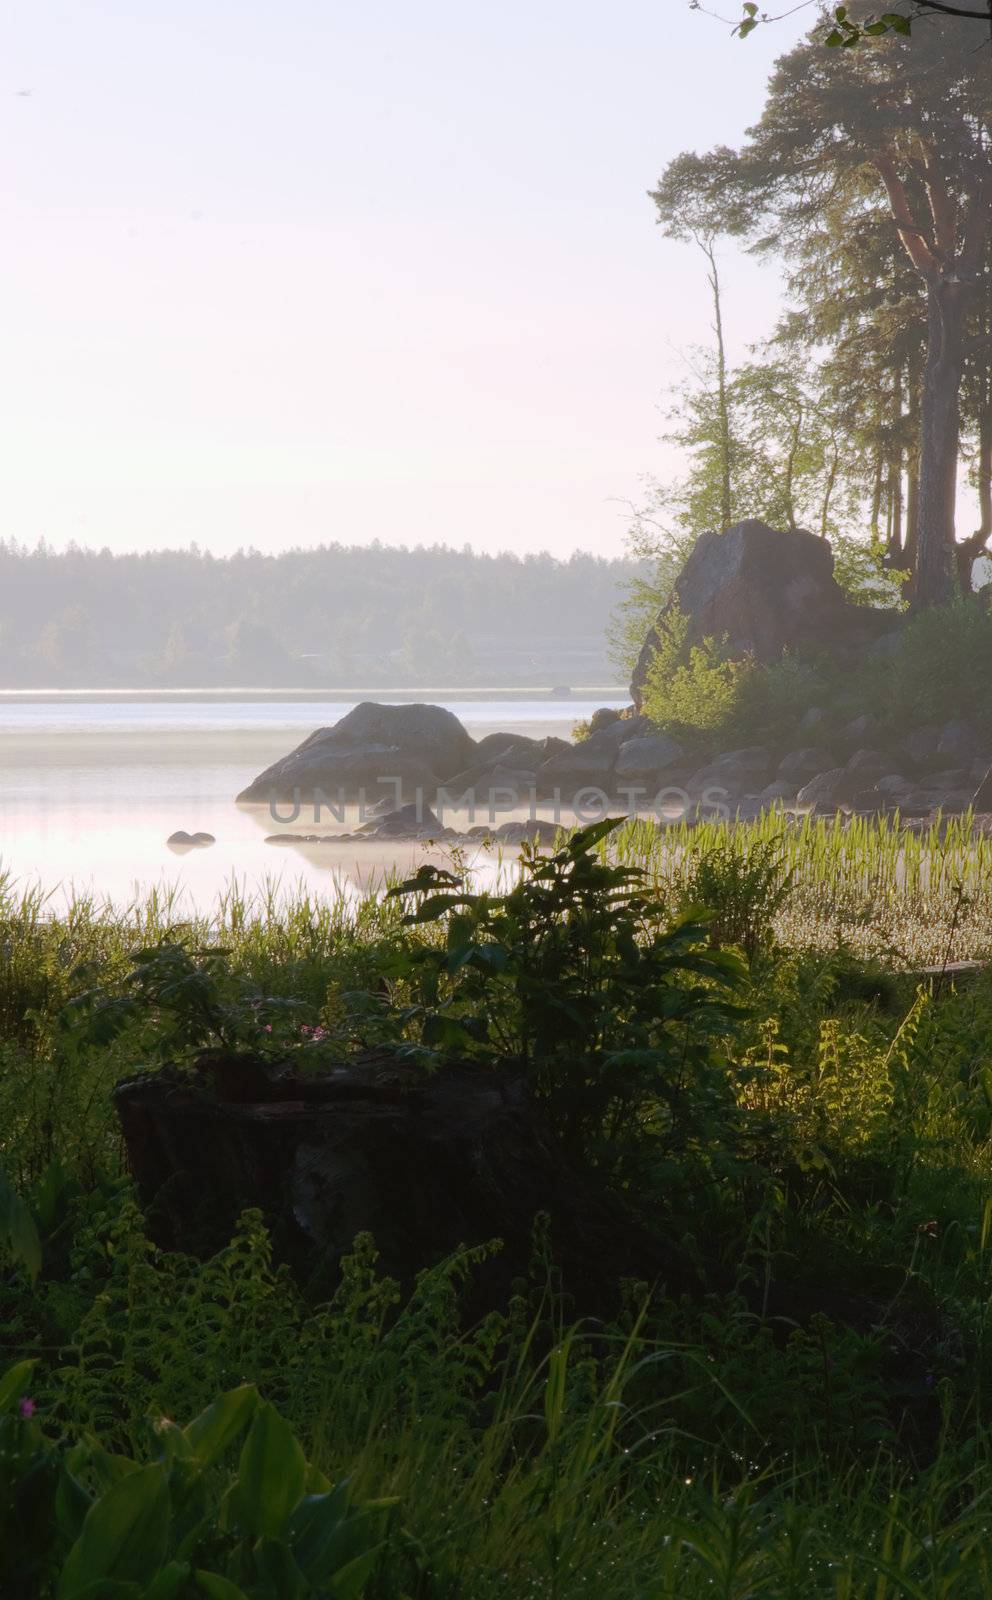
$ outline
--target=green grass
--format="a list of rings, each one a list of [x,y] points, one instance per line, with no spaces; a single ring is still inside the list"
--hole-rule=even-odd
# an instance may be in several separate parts
[[[918,968],[966,959],[987,959],[992,953],[992,838],[975,832],[971,815],[949,816],[920,829],[904,827],[897,818],[792,818],[771,810],[756,823],[674,824],[659,832],[649,823],[631,823],[618,840],[624,858],[648,866],[660,884],[676,895],[698,859],[726,849],[745,857],[757,847],[775,846],[790,884],[790,894],[774,919],[779,941],[793,948],[847,948],[865,957],[883,957],[899,968]]]
[[[50,1437],[96,1436],[109,1448],[146,1459],[155,1416],[190,1418],[222,1390],[250,1381],[287,1416],[314,1465],[361,1497],[399,1496],[367,1600],[493,1600],[520,1596],[633,1600],[979,1598],[992,1592],[992,977],[918,987],[907,967],[988,952],[990,845],[956,820],[923,836],[887,824],[806,822],[788,827],[774,818],[735,829],[626,827],[615,844],[620,856],[650,868],[673,911],[704,882],[720,902],[716,937],[754,930],[734,1058],[747,1142],[706,1191],[651,1196],[656,1223],[694,1273],[693,1284],[629,1284],[606,1318],[577,1317],[536,1228],[534,1268],[511,1301],[469,1327],[461,1309],[477,1262],[470,1251],[424,1274],[411,1295],[380,1275],[372,1241],[361,1239],[333,1298],[320,1300],[273,1262],[261,1218],[248,1212],[230,1246],[208,1262],[154,1248],[127,1180],[108,1093],[137,1064],[127,1032],[108,1046],[66,1042],[58,1014],[82,986],[123,975],[134,949],[183,924],[190,939],[226,949],[233,967],[267,993],[300,999],[308,1016],[334,1018],[346,993],[381,982],[388,954],[402,934],[395,900],[226,895],[212,916],[185,924],[182,906],[163,897],[116,909],[78,899],[56,917],[38,896],[0,882],[0,1166],[32,1205],[43,1235],[44,1269],[33,1286],[13,1257],[0,1257],[0,1367],[31,1356],[37,1417]],[[764,853],[786,895],[747,871]]]

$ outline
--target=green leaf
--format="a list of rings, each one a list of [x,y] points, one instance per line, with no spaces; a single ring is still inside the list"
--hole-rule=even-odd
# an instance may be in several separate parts
[[[79,1600],[86,1586],[100,1580],[141,1581],[159,1566],[164,1556],[170,1521],[170,1499],[163,1466],[157,1462],[127,1475],[94,1502],[84,1520],[82,1529],[65,1562],[57,1589],[58,1600]]]
[[[741,39],[745,39],[759,24],[756,18],[747,18],[740,23],[737,30],[738,34]]]
[[[13,1256],[26,1270],[33,1283],[41,1269],[42,1256],[40,1239],[32,1215],[26,1204],[13,1189],[4,1174],[0,1171],[0,1247],[5,1246]]]
[[[203,1468],[208,1467],[226,1450],[254,1414],[259,1402],[258,1391],[254,1385],[243,1385],[222,1395],[182,1431],[198,1464]]]
[[[378,1546],[356,1556],[336,1573],[326,1586],[326,1593],[333,1600],[362,1600],[378,1554]]]
[[[17,1364],[8,1370],[0,1379],[0,1413],[15,1405],[26,1394],[36,1362],[36,1359],[28,1359]]]
[[[834,29],[826,36],[824,43],[828,47],[835,48],[843,45],[845,41],[844,37],[838,30]]]
[[[270,1403],[264,1403],[257,1409],[241,1454],[235,1500],[237,1513],[247,1528],[255,1535],[277,1537],[304,1493],[307,1466],[303,1451],[291,1428]]]
[[[140,1600],[142,1589],[140,1583],[133,1581],[99,1579],[86,1584],[84,1588],[75,1593],[74,1600]]]
[[[283,1600],[295,1600],[304,1593],[308,1586],[287,1544],[282,1540],[262,1538],[255,1545],[253,1554],[258,1576],[269,1592]]]
[[[745,0],[743,7],[745,14],[750,17],[756,16],[758,11],[758,6],[754,0]]]
[[[93,1497],[71,1471],[68,1462],[64,1462],[56,1490],[55,1503],[56,1523],[67,1542],[74,1543],[80,1535],[85,1518],[93,1503]]]
[[[310,1583],[319,1587],[324,1585],[354,1552],[349,1533],[349,1492],[347,1483],[341,1483],[328,1493],[306,1495],[292,1516],[288,1534],[297,1563]]]
[[[574,859],[589,852],[595,845],[614,831],[626,820],[621,817],[607,817],[589,825],[575,833],[569,842],[566,853],[569,858]],[[740,24],[741,29],[757,26],[755,22]]]
[[[198,1569],[195,1573],[195,1579],[198,1586],[212,1600],[249,1600],[243,1590],[227,1578],[217,1574]]]
[[[191,1571],[187,1562],[171,1561],[160,1571],[144,1591],[142,1600],[172,1600],[187,1580]]]

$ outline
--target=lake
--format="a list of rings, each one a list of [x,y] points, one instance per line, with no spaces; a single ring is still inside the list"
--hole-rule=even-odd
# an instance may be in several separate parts
[[[364,886],[394,865],[404,868],[424,857],[423,847],[363,844],[273,846],[264,839],[279,830],[264,807],[237,807],[233,798],[260,771],[318,727],[333,724],[361,697],[394,703],[431,698],[428,692],[327,697],[279,694],[236,694],[0,693],[0,868],[22,883],[40,884],[51,896],[54,910],[72,893],[90,893],[121,906],[154,889],[177,891],[185,909],[209,912],[232,882],[254,893],[278,879],[282,893],[299,887],[329,895],[339,886]],[[439,695],[432,701],[453,711],[476,738],[495,731],[568,737],[573,725],[601,705],[623,706],[629,697],[619,688],[555,699],[543,694]],[[178,829],[213,833],[217,843],[179,855],[165,842]]]

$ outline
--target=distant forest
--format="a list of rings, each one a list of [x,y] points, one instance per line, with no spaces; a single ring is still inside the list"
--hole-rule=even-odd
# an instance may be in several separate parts
[[[609,619],[634,579],[647,576],[647,563],[578,553],[565,561],[548,556],[485,555],[466,548],[327,545],[269,556],[252,549],[221,559],[196,548],[124,555],[71,547],[63,552],[0,541],[0,687],[207,687],[604,685],[618,679],[608,653]]]

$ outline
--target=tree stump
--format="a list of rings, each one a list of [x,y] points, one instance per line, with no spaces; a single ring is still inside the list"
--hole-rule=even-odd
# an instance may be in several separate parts
[[[568,1291],[587,1309],[606,1309],[624,1275],[655,1279],[663,1272],[659,1243],[589,1169],[577,1170],[564,1159],[543,1108],[534,1102],[521,1076],[465,1064],[431,1074],[399,1061],[355,1062],[313,1078],[265,1077],[245,1059],[212,1063],[216,1092],[174,1072],[146,1073],[117,1085],[115,1101],[130,1164],[155,1240],[165,1247],[206,1255],[226,1244],[243,1209],[261,1208],[278,1253],[303,1277],[331,1278],[359,1232],[370,1231],[380,1251],[383,1269],[405,1284],[459,1247],[501,1239],[503,1248],[474,1275],[480,1302],[497,1303],[530,1265],[535,1216],[548,1213],[552,1252]],[[240,1080],[248,1097],[231,1097]]]

